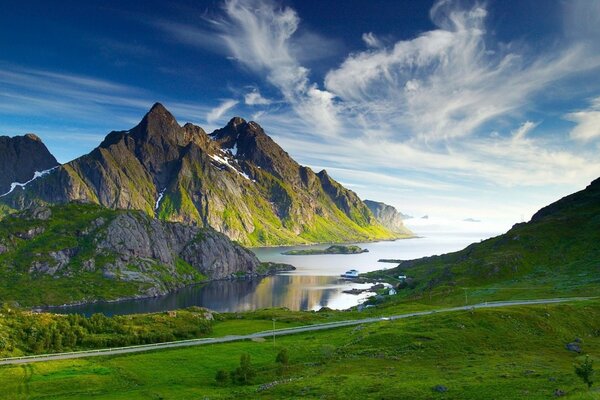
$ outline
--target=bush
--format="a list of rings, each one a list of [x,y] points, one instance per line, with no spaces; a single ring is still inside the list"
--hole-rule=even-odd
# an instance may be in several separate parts
[[[289,357],[287,348],[283,348],[277,355],[276,358],[276,362],[281,364],[283,365],[287,365],[289,362]]]
[[[592,388],[593,382],[594,372],[593,365],[593,361],[589,359],[589,356],[586,356],[585,360],[580,364],[574,366],[576,375],[580,377],[590,390],[591,386]]]
[[[218,385],[224,386],[226,385],[228,380],[229,380],[229,374],[227,371],[223,370],[218,370],[216,374],[215,379]]]
[[[254,368],[251,363],[250,355],[245,353],[241,355],[240,360],[240,366],[233,371],[231,375],[232,381],[239,384],[249,384],[256,373]]]

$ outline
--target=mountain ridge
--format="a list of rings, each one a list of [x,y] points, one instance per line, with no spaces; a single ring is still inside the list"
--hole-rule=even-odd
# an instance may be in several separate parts
[[[59,167],[51,173],[30,183],[24,190],[17,190],[0,201],[13,208],[22,209],[35,204],[51,204],[81,201],[99,204],[109,208],[141,210],[162,220],[201,226],[210,226],[245,245],[269,245],[390,239],[402,237],[379,224],[367,207],[354,192],[346,189],[322,171],[317,174],[293,160],[255,121],[248,122],[239,117],[232,118],[225,127],[208,134],[200,127],[190,123],[180,126],[172,114],[157,102],[136,126],[126,131],[113,131],[91,152]]]

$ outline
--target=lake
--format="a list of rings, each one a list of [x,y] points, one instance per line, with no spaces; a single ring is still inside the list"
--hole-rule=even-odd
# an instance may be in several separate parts
[[[424,237],[394,241],[363,243],[355,243],[360,247],[368,249],[368,253],[345,255],[284,255],[280,253],[288,250],[309,248],[322,249],[329,245],[258,248],[252,249],[260,260],[287,263],[295,266],[298,270],[264,278],[229,281],[215,281],[202,285],[187,287],[165,296],[154,298],[108,303],[97,303],[51,309],[52,312],[92,314],[97,313],[111,315],[165,311],[192,306],[202,306],[218,312],[244,311],[272,307],[286,307],[292,310],[317,310],[324,306],[334,309],[345,309],[356,305],[365,300],[370,294],[352,295],[342,291],[354,288],[369,288],[371,284],[358,284],[338,277],[344,272],[350,269],[358,269],[361,273],[386,268],[394,268],[396,264],[378,262],[379,259],[410,259],[439,254],[460,250],[469,244],[491,236],[491,233],[430,233]]]

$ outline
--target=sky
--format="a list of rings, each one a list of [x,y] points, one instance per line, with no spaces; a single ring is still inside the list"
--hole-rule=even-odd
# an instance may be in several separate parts
[[[137,123],[154,102],[162,102],[181,123],[194,122],[209,132],[226,124],[233,115],[256,121],[297,161],[318,170],[326,168],[330,175],[364,198],[383,201],[414,217],[412,224],[420,228],[430,225],[499,232],[529,218],[539,208],[584,187],[600,175],[600,1],[472,1],[380,0],[358,1],[279,0],[159,1],[60,1],[5,0],[0,18],[0,134],[12,136],[35,132],[62,163],[93,150],[109,131],[129,129]]]

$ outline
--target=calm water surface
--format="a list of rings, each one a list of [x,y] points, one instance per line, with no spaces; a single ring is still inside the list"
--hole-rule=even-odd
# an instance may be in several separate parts
[[[368,249],[368,253],[352,255],[320,255],[288,256],[280,254],[286,250],[304,248],[326,248],[328,245],[263,248],[252,249],[261,261],[283,262],[296,266],[296,271],[269,277],[251,280],[217,281],[202,285],[184,288],[174,293],[157,298],[109,303],[99,303],[53,309],[52,311],[64,313],[82,313],[88,315],[99,313],[110,315],[153,312],[182,308],[195,305],[204,307],[220,312],[244,311],[272,307],[286,307],[293,310],[317,310],[324,306],[334,309],[345,309],[356,305],[363,301],[369,294],[355,295],[343,293],[344,290],[355,288],[368,288],[370,284],[357,284],[339,278],[340,274],[352,268],[365,272],[386,268],[392,268],[396,264],[380,263],[378,259],[410,259],[460,250],[469,244],[491,236],[489,233],[449,234],[433,233],[425,237],[387,242],[357,243],[360,247]]]

